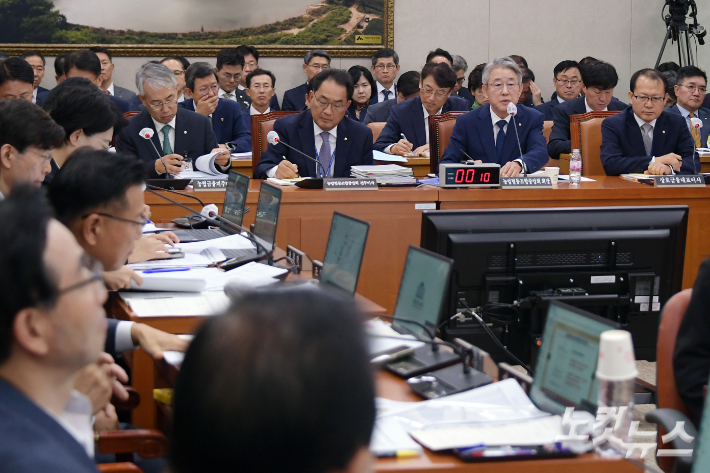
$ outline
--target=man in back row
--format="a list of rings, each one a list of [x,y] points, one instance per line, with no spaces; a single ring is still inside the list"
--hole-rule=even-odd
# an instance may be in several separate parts
[[[112,53],[106,48],[99,46],[95,46],[88,49],[95,53],[99,59],[101,64],[101,83],[97,85],[110,96],[115,96],[130,103],[136,100],[136,94],[129,90],[118,86],[113,83],[113,74],[115,67],[112,61]]]
[[[554,121],[553,109],[565,102],[579,97],[583,85],[578,62],[571,60],[565,60],[557,64],[554,69],[553,84],[556,91],[556,96],[555,98],[536,107],[536,110],[540,111],[544,116],[546,121]]]
[[[683,66],[677,71],[676,82],[674,89],[677,99],[677,103],[670,107],[666,108],[667,111],[681,115],[685,119],[697,148],[710,147],[710,110],[702,106],[702,104],[707,92],[707,77],[705,72],[694,66]],[[691,126],[691,119],[696,118],[701,119],[702,127],[698,130]]]
[[[376,80],[376,94],[370,100],[370,106],[390,100],[394,100],[397,95],[397,88],[394,83],[400,68],[399,61],[399,57],[393,49],[387,48],[382,48],[375,52],[372,57],[372,62],[371,69]]]
[[[367,108],[367,114],[363,124],[366,125],[373,122],[387,122],[389,118],[392,107],[402,102],[419,96],[420,92],[420,86],[421,76],[418,71],[408,71],[401,75],[397,82],[397,93],[396,100],[389,100],[372,105]]]
[[[34,80],[33,103],[36,103],[41,106],[49,90],[40,86],[45,73],[46,62],[44,57],[39,51],[25,51],[20,56],[20,58],[28,62],[32,68],[34,73]]]
[[[31,66],[24,60],[16,57],[12,57],[0,62],[0,101],[16,99],[22,99],[32,102],[34,90],[34,74]]]
[[[306,95],[308,95],[308,84],[317,74],[326,69],[330,69],[331,60],[331,56],[323,50],[316,49],[308,52],[304,57],[304,63],[302,68],[307,77],[307,83],[286,91],[282,103],[282,109],[285,111],[303,111],[306,107]]]

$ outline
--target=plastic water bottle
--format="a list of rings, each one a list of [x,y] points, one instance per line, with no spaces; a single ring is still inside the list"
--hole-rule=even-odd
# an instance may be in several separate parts
[[[571,156],[570,160],[569,171],[569,176],[570,184],[575,185],[579,185],[581,181],[582,163],[582,159],[581,154],[579,149],[574,149]]]

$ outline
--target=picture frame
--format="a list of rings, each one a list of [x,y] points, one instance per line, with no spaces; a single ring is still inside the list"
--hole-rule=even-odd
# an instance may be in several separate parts
[[[149,57],[183,56],[188,57],[213,57],[222,49],[247,44],[257,47],[262,57],[303,57],[307,51],[318,48],[327,51],[332,57],[349,58],[369,57],[382,47],[394,48],[394,0],[323,0],[318,4],[309,5],[306,13],[300,16],[256,27],[248,27],[230,31],[205,31],[182,33],[155,33],[131,30],[108,30],[100,27],[84,26],[68,23],[59,9],[47,11],[44,21],[59,24],[59,34],[55,29],[50,37],[45,26],[24,32],[16,26],[22,18],[10,18],[0,10],[0,50],[13,56],[29,50],[36,50],[47,56],[53,56],[92,46],[102,46],[110,49],[114,56]],[[281,44],[285,42],[300,42],[311,38],[326,38],[325,44]],[[54,5],[51,0],[24,0],[30,6],[35,3]],[[37,39],[33,42],[9,42],[18,37]],[[60,0],[66,4],[73,2],[85,4],[85,0]],[[219,42],[219,38],[228,36],[230,41]],[[250,0],[232,0],[246,5]],[[149,45],[144,42],[152,38],[158,38]],[[113,38],[122,38],[122,42],[110,42]],[[66,38],[72,41],[52,42]],[[278,29],[297,26],[287,31]],[[381,35],[367,34],[381,31]],[[349,16],[347,23],[339,24]],[[135,39],[128,45],[124,41]],[[81,42],[82,38],[89,38],[86,42]]]

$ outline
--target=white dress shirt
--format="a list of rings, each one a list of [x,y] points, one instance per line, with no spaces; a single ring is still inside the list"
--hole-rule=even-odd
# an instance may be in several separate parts
[[[33,91],[32,103],[35,103],[36,105],[37,100],[38,88],[34,88]]]
[[[385,95],[382,90],[390,90],[389,98],[386,100],[391,100],[396,99],[395,84],[394,86],[394,82],[391,87],[387,89],[381,84],[377,80],[376,83],[377,93],[378,99],[378,103],[381,103],[385,101]]]
[[[157,121],[151,117],[154,123],[155,129],[160,141],[161,149],[162,150],[164,143],[164,135],[162,130],[164,126],[169,125],[172,127],[169,131],[169,140],[170,146],[175,154],[175,133],[176,117],[173,118],[168,124],[164,124]]]
[[[253,105],[254,104],[250,105],[250,115],[258,115],[263,114],[257,110],[256,110]],[[262,113],[264,114],[266,114],[271,112],[270,106],[269,109],[268,107],[265,112]]]
[[[115,96],[114,85],[112,82],[111,85],[106,89],[106,93],[107,91],[109,95],[114,96]]]
[[[689,129],[692,129],[690,118],[689,116],[691,112],[682,107],[681,105],[677,103],[677,107],[684,119],[686,120],[686,124],[688,125]],[[697,118],[697,111],[696,109],[695,115]]]
[[[219,91],[219,98],[226,98],[233,101],[237,102],[237,99],[235,91],[230,92],[228,97],[226,97],[223,95],[227,93],[227,92],[220,88]]]
[[[500,120],[505,120],[506,124],[503,128],[504,133],[507,135],[508,130],[510,121],[512,117],[511,115],[508,115],[503,119],[497,116],[491,106],[490,110],[491,118],[493,124],[494,142],[496,145],[498,136],[500,130],[497,124]],[[526,172],[526,165],[520,157],[512,161],[521,164],[522,172]]]
[[[589,105],[585,97],[585,105],[586,111],[587,113],[595,111],[589,106]],[[602,111],[608,111],[608,105],[607,107]]]
[[[317,153],[319,153],[324,140],[320,135],[324,130],[319,127],[314,121],[315,148]],[[336,150],[337,138],[337,126],[330,130],[329,131],[329,141],[331,148],[331,152],[334,156]],[[324,165],[325,171],[329,173],[327,177],[332,177],[335,166],[335,158],[330,166],[330,170],[328,170],[328,165]],[[275,166],[267,171],[267,177],[275,177],[278,166]],[[320,166],[316,165],[317,176],[320,174]],[[318,155],[313,157],[318,160]]]
[[[60,416],[54,412],[39,405],[43,410],[66,430],[84,449],[90,458],[94,459],[94,445],[95,437],[93,427],[92,405],[90,399],[77,391],[72,389],[71,397]]]

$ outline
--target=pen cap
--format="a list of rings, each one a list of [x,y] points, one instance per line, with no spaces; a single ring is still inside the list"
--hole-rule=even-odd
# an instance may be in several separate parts
[[[622,381],[635,378],[638,374],[631,336],[629,332],[621,330],[612,330],[601,333],[596,376],[599,380],[614,381]]]

